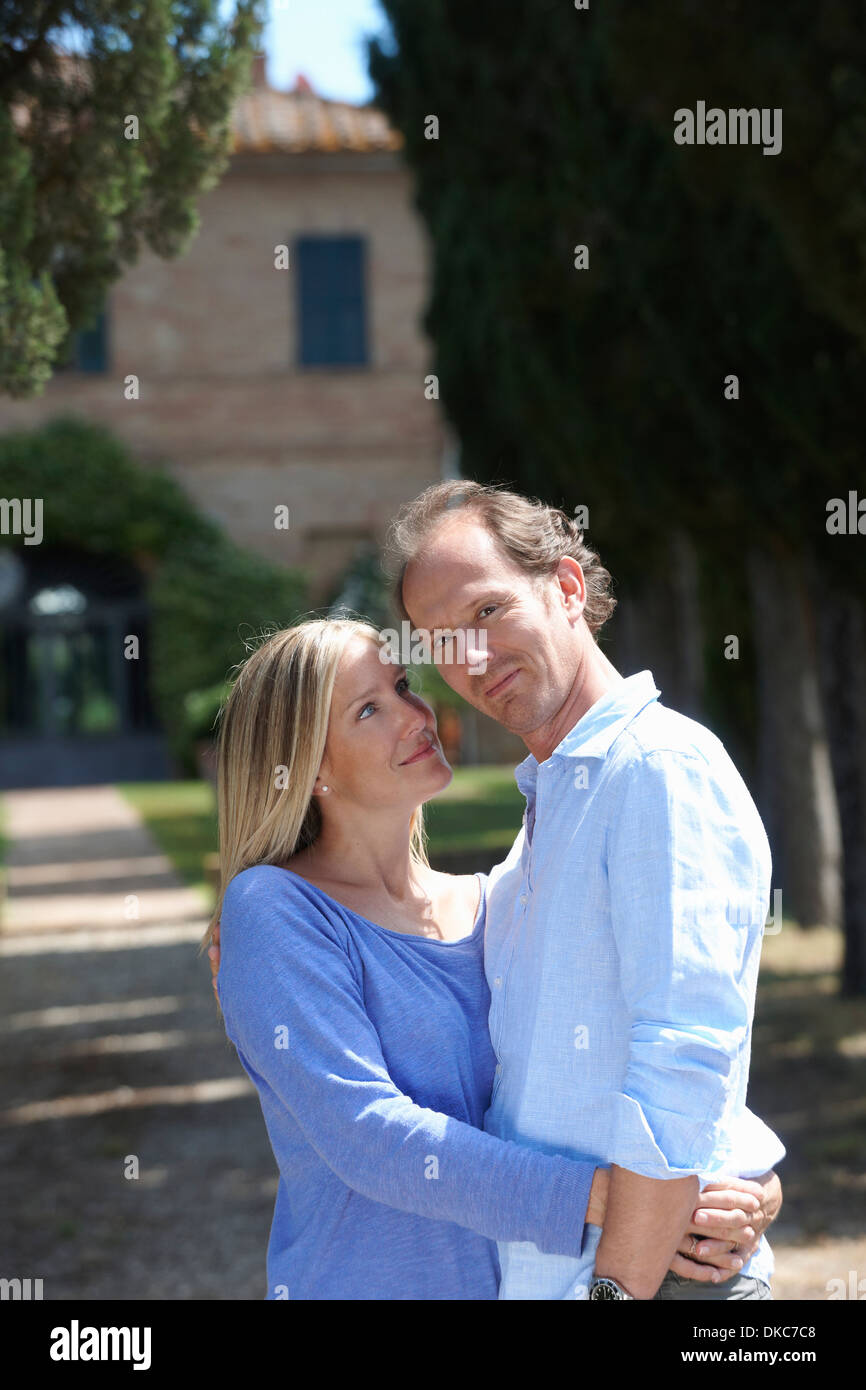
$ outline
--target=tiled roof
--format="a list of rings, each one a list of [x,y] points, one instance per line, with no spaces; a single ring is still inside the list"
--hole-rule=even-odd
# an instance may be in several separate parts
[[[304,88],[286,92],[256,86],[238,99],[232,116],[233,152],[285,151],[294,153],[311,152],[365,152],[398,150],[403,146],[402,136],[390,126],[383,113],[371,106],[358,107],[348,103],[325,99]]]
[[[253,67],[253,86],[236,100],[231,120],[233,153],[282,151],[292,153],[317,152],[356,152],[363,153],[400,150],[404,144],[402,135],[391,127],[383,113],[371,105],[359,106],[322,97],[313,92],[305,78],[300,76],[293,91],[279,91],[268,86],[264,74],[264,55],[257,55]],[[88,61],[77,56],[58,54],[63,79],[70,84],[86,86],[88,79]],[[13,105],[11,114],[17,127],[24,130],[30,122],[26,105]]]

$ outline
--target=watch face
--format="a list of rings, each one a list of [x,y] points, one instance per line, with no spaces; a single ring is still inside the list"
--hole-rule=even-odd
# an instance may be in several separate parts
[[[617,1286],[613,1281],[607,1280],[602,1280],[593,1286],[590,1293],[590,1299],[598,1301],[605,1301],[609,1300],[618,1301],[622,1296]]]

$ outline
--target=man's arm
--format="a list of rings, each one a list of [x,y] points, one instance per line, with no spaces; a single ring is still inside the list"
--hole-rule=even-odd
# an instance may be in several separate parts
[[[647,1178],[612,1164],[605,1223],[596,1254],[595,1275],[611,1277],[636,1299],[651,1299],[656,1292],[676,1252],[682,1232],[694,1209],[700,1185],[698,1176],[662,1181]]]
[[[694,1209],[688,1208],[684,1235],[674,1238],[675,1249],[668,1265],[663,1264],[664,1244],[677,1220],[681,1193],[698,1178],[677,1179],[660,1183],[612,1166],[607,1201],[615,1200],[614,1220],[605,1212],[603,1235],[597,1251],[595,1274],[613,1278],[637,1299],[652,1298],[667,1269],[700,1282],[720,1282],[740,1269],[756,1250],[764,1230],[774,1220],[781,1206],[782,1189],[777,1174],[772,1170],[758,1180],[728,1179],[704,1186]],[[657,1251],[655,1241],[663,1243]]]
[[[721,1121],[740,1085],[754,998],[754,980],[769,874],[756,834],[756,850],[747,842],[748,816],[742,829],[729,787],[721,788],[706,760],[698,754],[669,750],[649,754],[627,771],[625,789],[611,829],[607,858],[612,928],[619,964],[621,989],[631,1016],[628,1063],[620,1090],[613,1096],[615,1123],[609,1156],[613,1166],[605,1227],[597,1252],[595,1274],[613,1278],[637,1299],[652,1299],[675,1256],[698,1199],[700,1173],[710,1167]]]

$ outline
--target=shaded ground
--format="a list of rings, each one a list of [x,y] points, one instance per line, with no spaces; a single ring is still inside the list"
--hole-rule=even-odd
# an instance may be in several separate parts
[[[836,993],[842,946],[840,934],[827,928],[803,932],[786,923],[778,935],[765,937],[753,1045],[749,1105],[777,1131],[789,1150],[779,1169],[786,1199],[772,1236],[777,1262],[774,1294],[781,1299],[828,1297],[827,1282],[836,1278],[848,1283],[851,1270],[864,1281],[862,1297],[866,1292],[866,1000],[842,1000]]]
[[[130,807],[111,787],[6,794],[9,894],[0,941],[2,959],[0,1085],[0,1195],[3,1278],[43,1278],[45,1299],[261,1299],[264,1295],[264,1256],[277,1179],[256,1096],[218,1022],[206,959],[195,954],[206,920],[202,895],[184,886]],[[139,1178],[128,1178],[130,1155],[139,1161]]]
[[[2,1032],[0,1071],[0,1186],[2,1277],[43,1278],[45,1299],[263,1299],[265,1289],[264,1261],[277,1175],[256,1096],[224,1034],[213,1002],[206,959],[195,954],[205,920],[202,898],[179,880],[127,803],[109,788],[10,794],[6,797],[11,896],[0,937]],[[840,1001],[833,995],[839,936],[830,932],[801,933],[788,926],[766,940],[749,1103],[782,1135],[790,1151],[781,1169],[787,1201],[775,1230],[777,1298],[826,1298],[828,1279],[866,1278],[866,1003]],[[124,1177],[130,1155],[138,1159],[139,1178]],[[130,894],[137,900],[138,918],[126,919]]]

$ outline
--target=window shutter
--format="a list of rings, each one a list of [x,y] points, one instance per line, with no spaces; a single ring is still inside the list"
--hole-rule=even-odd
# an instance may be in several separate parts
[[[361,365],[367,363],[364,245],[362,237],[303,237],[298,239],[296,260],[298,277],[300,345],[299,360],[302,365]]]

